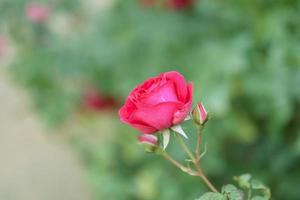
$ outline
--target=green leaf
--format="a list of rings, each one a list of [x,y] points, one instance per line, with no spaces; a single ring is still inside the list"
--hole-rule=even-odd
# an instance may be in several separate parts
[[[249,189],[251,185],[250,183],[251,175],[249,174],[242,174],[244,175],[236,176],[235,175],[234,180],[237,181],[240,187]]]
[[[251,181],[251,185],[252,189],[259,190],[261,190],[263,194],[264,198],[269,199],[271,198],[271,192],[269,188],[265,186],[262,182],[256,179],[254,179]]]
[[[259,196],[255,196],[250,200],[268,200],[270,199],[265,197]]]
[[[226,195],[229,199],[230,200],[243,200],[243,196],[244,196],[242,191],[238,189],[233,185],[231,184],[229,184],[222,187],[222,193]]]
[[[251,181],[251,185],[253,189],[266,189],[267,187],[260,181],[256,179],[254,179]]]
[[[204,195],[197,199],[195,200],[227,200],[226,196],[223,195],[219,193],[208,192],[204,194]]]

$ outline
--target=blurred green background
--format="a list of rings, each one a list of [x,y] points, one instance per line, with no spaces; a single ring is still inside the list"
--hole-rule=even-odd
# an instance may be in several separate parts
[[[26,6],[31,2],[24,0],[0,0],[0,34],[7,38],[8,44],[14,49],[15,55],[7,66],[14,80],[29,93],[42,121],[47,127],[67,136],[75,150],[81,157],[88,172],[95,199],[120,200],[145,200],[164,199],[169,200],[195,199],[208,189],[196,177],[189,177],[157,156],[145,153],[136,141],[137,131],[120,123],[116,112],[132,88],[145,79],[165,71],[176,70],[183,74],[187,80],[194,82],[194,101],[203,101],[212,117],[208,123],[203,136],[208,145],[208,151],[203,161],[203,168],[214,183],[220,188],[222,184],[233,182],[231,177],[247,172],[262,180],[271,187],[273,199],[288,200],[300,200],[300,172],[300,1],[294,0],[200,0],[186,8],[170,9],[165,6],[144,4],[142,0],[97,0],[62,0],[36,1],[37,4],[47,6],[50,10],[45,20],[33,21],[26,17]],[[168,150],[180,160],[185,159],[172,143]],[[189,132],[191,144],[193,142],[193,132]],[[191,126],[189,122],[184,124],[184,128]]]

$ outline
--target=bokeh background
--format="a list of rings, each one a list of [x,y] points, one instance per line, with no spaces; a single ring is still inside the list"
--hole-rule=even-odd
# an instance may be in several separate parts
[[[145,79],[165,71],[176,70],[183,74],[187,80],[194,82],[195,93],[194,101],[203,101],[212,117],[204,133],[204,138],[208,145],[208,151],[202,162],[205,172],[217,186],[233,182],[232,176],[248,172],[265,182],[272,189],[272,199],[289,200],[300,200],[300,0],[198,0],[193,1],[181,0],[39,0],[34,2],[25,0],[0,0],[0,29],[1,103],[0,134],[3,144],[18,146],[12,150],[3,149],[1,165],[7,166],[15,176],[8,177],[0,186],[0,195],[2,200],[45,199],[32,196],[18,196],[19,189],[39,193],[52,199],[136,200],[152,200],[161,199],[170,200],[195,199],[208,189],[196,177],[189,177],[157,156],[145,153],[136,141],[137,131],[120,123],[117,112],[130,90]],[[30,164],[23,167],[19,163],[23,153],[30,147],[34,148],[26,156],[40,152],[37,158],[39,165]],[[182,162],[184,157],[173,142],[167,150]],[[44,138],[29,140],[24,145],[20,140],[32,134],[32,130],[40,129],[33,137]],[[59,143],[59,149],[50,157],[44,145],[54,145],[55,150]],[[23,129],[25,121],[33,118],[37,126]],[[37,171],[54,166],[53,174]],[[12,127],[21,129],[19,135],[12,136]],[[61,190],[44,190],[43,186],[50,188],[57,184]],[[40,181],[39,176],[51,177],[46,184]],[[26,103],[28,109],[15,108],[15,104],[22,106]],[[190,142],[193,146],[193,132],[189,132]],[[62,195],[69,193],[79,194],[74,197]],[[20,185],[20,179],[27,179],[26,183]],[[184,129],[192,125],[187,121]]]

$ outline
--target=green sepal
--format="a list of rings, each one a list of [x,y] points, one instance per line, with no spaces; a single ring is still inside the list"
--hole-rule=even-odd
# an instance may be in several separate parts
[[[156,153],[158,150],[159,149],[158,146],[151,145],[147,144],[141,144],[143,147],[145,151],[145,152],[150,153]]]

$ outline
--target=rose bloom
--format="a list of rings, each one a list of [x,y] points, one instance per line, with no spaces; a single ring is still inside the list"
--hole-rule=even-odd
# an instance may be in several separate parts
[[[26,6],[26,15],[28,20],[35,23],[41,23],[46,21],[49,17],[51,13],[51,12],[50,8],[46,5],[39,4],[35,3],[31,3]]]
[[[182,122],[188,115],[192,105],[193,86],[192,83],[187,84],[184,78],[180,73],[173,71],[169,72],[163,73],[156,77],[150,78],[134,89],[129,95],[123,107],[119,111],[119,115],[122,122],[130,125],[143,133],[150,134],[165,129]]]

